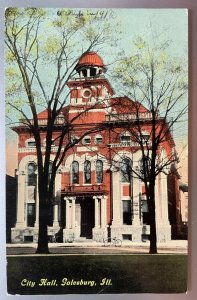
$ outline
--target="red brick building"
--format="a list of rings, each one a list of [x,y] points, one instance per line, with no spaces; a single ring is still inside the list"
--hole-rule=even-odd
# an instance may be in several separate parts
[[[64,160],[56,175],[54,194],[57,200],[51,213],[51,219],[48,229],[48,234],[52,235],[61,230],[64,243],[70,236],[74,236],[76,240],[89,239],[100,241],[109,234],[113,237],[139,242],[148,237],[149,233],[149,215],[144,190],[144,183],[132,174],[131,168],[139,168],[141,157],[141,152],[137,143],[133,140],[130,131],[125,129],[125,115],[135,122],[136,116],[136,111],[131,109],[132,100],[126,97],[114,97],[114,91],[105,76],[106,68],[100,56],[93,52],[83,54],[76,66],[77,77],[69,79],[67,84],[70,90],[70,103],[63,108],[56,121],[56,130],[54,134],[54,144],[52,148],[51,161],[57,149],[56,138],[67,117],[70,120],[76,117],[73,128],[68,138],[72,141],[76,141],[86,132],[90,132],[72,148],[68,150]],[[37,241],[39,212],[38,207],[39,202],[37,184],[37,165],[35,142],[27,126],[21,124],[13,129],[18,133],[18,187],[17,220],[16,225],[12,230],[12,242]],[[171,229],[168,212],[168,184],[166,175],[162,173],[157,177],[156,186],[156,210],[157,240],[161,242],[171,240]],[[43,111],[38,115],[42,136],[42,150],[44,154],[45,144],[47,111]],[[168,155],[174,148],[172,137],[162,145],[161,153]],[[149,119],[150,113],[142,104],[139,111],[141,121]],[[91,132],[91,127],[105,123],[105,128],[99,132]],[[144,134],[147,139],[150,135],[150,129],[148,125]]]

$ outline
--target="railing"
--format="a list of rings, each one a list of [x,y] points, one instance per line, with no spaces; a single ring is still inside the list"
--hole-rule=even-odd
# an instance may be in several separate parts
[[[60,126],[64,125],[65,121],[65,118],[63,117],[57,117],[54,123],[56,125],[62,125]],[[31,126],[32,125],[34,124],[34,120],[32,119],[29,120],[29,122],[28,121],[26,120],[21,120],[19,125],[22,126],[29,126],[29,123],[30,122]],[[40,118],[42,119],[38,119],[38,125],[41,126],[47,126],[48,119],[46,118]]]
[[[148,120],[152,118],[152,117],[151,113],[147,112],[143,112],[145,113],[140,113],[137,115],[136,113],[122,114],[114,114],[106,115],[106,121],[123,121],[144,119]]]
[[[105,193],[106,191],[106,186],[103,184],[95,184],[91,185],[91,184],[89,185],[66,185],[63,192],[67,194],[88,194]]]

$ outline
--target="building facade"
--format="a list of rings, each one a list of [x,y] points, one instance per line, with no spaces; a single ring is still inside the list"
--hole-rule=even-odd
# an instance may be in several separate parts
[[[67,84],[70,90],[70,103],[63,108],[56,121],[56,130],[54,134],[54,143],[52,147],[51,161],[53,161],[57,148],[56,139],[66,119],[73,120],[73,128],[68,138],[75,143],[73,147],[67,151],[65,158],[56,175],[54,191],[54,206],[50,213],[50,218],[47,235],[51,236],[60,232],[62,236],[62,241],[66,242],[72,237],[77,241],[88,239],[96,241],[101,241],[108,236],[114,237],[135,242],[140,242],[147,239],[150,233],[149,222],[149,216],[144,183],[131,171],[139,169],[142,155],[138,145],[125,125],[125,115],[135,122],[135,113],[130,109],[132,101],[126,97],[114,97],[114,91],[105,76],[106,68],[100,56],[93,52],[83,54],[76,66],[76,77],[69,80]],[[37,242],[38,236],[39,204],[37,174],[37,163],[35,142],[32,134],[24,123],[14,128],[18,135],[18,169],[16,173],[18,185],[17,190],[17,218],[16,225],[12,228],[11,237],[13,243],[32,241]],[[171,238],[171,226],[169,220],[168,197],[168,175],[161,173],[157,176],[155,190],[157,242],[168,242]],[[42,150],[44,156],[46,135],[45,130],[47,119],[47,111],[43,111],[38,116],[42,139]],[[174,144],[172,138],[165,142],[161,151],[161,155],[173,151]],[[142,105],[139,111],[141,120],[147,120],[150,116],[149,111]],[[90,130],[98,124],[105,124],[102,131]],[[145,139],[150,136],[150,129],[148,125],[144,134]],[[81,139],[84,132],[89,132]]]

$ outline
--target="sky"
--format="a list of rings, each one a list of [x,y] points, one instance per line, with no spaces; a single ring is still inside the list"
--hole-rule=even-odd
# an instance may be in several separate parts
[[[132,40],[137,36],[142,35],[151,41],[152,38],[151,31],[161,33],[160,40],[170,40],[170,54],[181,57],[187,61],[188,53],[187,55],[188,39],[188,29],[187,25],[188,21],[188,13],[186,9],[115,9],[111,11],[111,23],[115,25],[118,23],[122,34],[117,36],[117,44],[116,48],[106,47],[100,50],[99,54],[103,59],[105,64],[110,65],[110,69],[113,69],[113,62],[118,53],[124,50],[127,54],[132,53]],[[17,138],[16,134],[10,130],[8,125],[6,132],[6,137],[8,146],[7,149],[8,154],[7,155],[10,159],[8,160],[7,169],[9,174],[13,173],[14,168],[17,166],[16,162]],[[178,134],[175,138],[179,148],[183,142],[185,147],[187,144],[187,121],[178,125]],[[57,15],[58,9],[49,9],[49,16]],[[50,77],[48,73],[42,76],[48,76],[50,82]],[[83,13],[83,9],[79,10]],[[106,11],[101,9],[103,13]],[[93,12],[97,11],[95,8]],[[113,34],[117,34],[114,31]],[[47,32],[45,32],[46,36]]]

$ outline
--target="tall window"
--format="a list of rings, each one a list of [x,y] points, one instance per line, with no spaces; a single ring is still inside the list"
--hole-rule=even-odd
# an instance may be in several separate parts
[[[145,194],[144,195],[142,194],[140,198],[141,204],[141,215],[143,224],[148,224],[149,226],[150,222],[150,215],[149,213],[147,200]]]
[[[30,227],[34,227],[35,219],[35,204],[33,203],[28,203],[27,206],[27,226]]]
[[[103,181],[103,162],[101,160],[97,160],[96,163],[96,183],[102,183]]]
[[[129,200],[124,200],[122,201],[123,205],[123,224],[130,225],[131,225],[131,201]]]
[[[75,184],[79,184],[79,163],[77,161],[73,161],[72,164],[72,183]]]
[[[145,156],[144,158],[139,161],[140,169],[141,176],[145,179],[149,180],[147,179],[149,179],[151,164],[151,160],[150,158]]]
[[[130,159],[126,158],[124,159],[120,162],[120,164],[121,178],[121,182],[128,182],[128,184],[131,180],[131,163]]]
[[[37,178],[36,169],[37,169],[36,164],[32,163],[29,163],[28,166],[28,186],[36,186],[37,182]]]
[[[87,160],[86,160],[84,164],[84,183],[91,183],[91,162]]]

